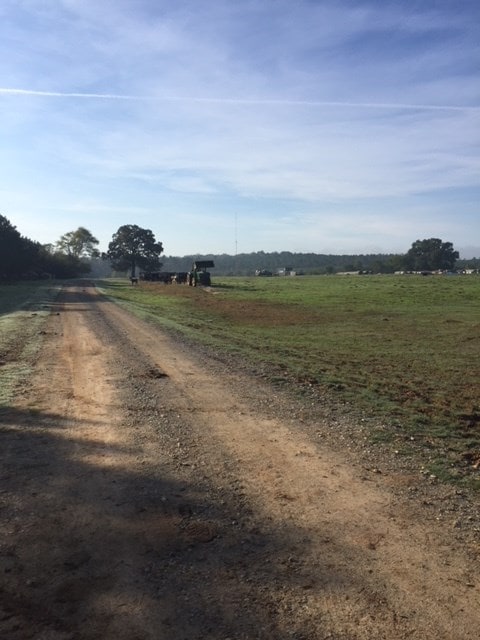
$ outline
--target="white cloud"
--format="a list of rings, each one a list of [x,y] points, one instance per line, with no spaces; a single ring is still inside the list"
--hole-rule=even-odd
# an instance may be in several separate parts
[[[299,246],[312,244],[311,228],[328,244],[391,246],[417,229],[455,231],[449,223],[439,223],[438,211],[456,210],[457,215],[473,215],[472,189],[478,194],[480,119],[477,67],[479,57],[477,8],[443,13],[438,2],[411,9],[398,2],[300,2],[250,0],[240,3],[218,0],[203,3],[132,0],[17,0],[5,0],[0,7],[1,136],[0,169],[10,192],[3,205],[7,217],[9,205],[21,216],[29,207],[42,213],[62,202],[67,216],[58,224],[82,223],[81,214],[103,216],[106,225],[138,215],[147,226],[160,205],[187,219],[210,212],[215,222],[215,240],[220,250],[232,210],[246,210],[252,229],[248,241],[271,246],[293,239]],[[188,241],[169,226],[180,253]],[[412,209],[421,210],[419,217],[405,215]],[[32,198],[11,195],[31,191]],[[287,216],[280,225],[278,212]],[[398,224],[399,211],[406,222]]]

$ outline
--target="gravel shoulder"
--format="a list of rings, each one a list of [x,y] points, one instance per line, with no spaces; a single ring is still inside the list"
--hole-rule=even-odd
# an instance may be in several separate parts
[[[0,553],[0,637],[10,640],[151,639],[333,639],[337,640],[477,639],[480,631],[479,508],[477,497],[436,482],[413,463],[368,443],[361,418],[311,394],[302,396],[272,387],[243,368],[167,335],[99,295],[93,286],[64,287],[43,326],[41,352],[10,351],[8,359],[23,358],[32,371],[17,385],[15,397],[0,413],[0,431],[2,439]]]

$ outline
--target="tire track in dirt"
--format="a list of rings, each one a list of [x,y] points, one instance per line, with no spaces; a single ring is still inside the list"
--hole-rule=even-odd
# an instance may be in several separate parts
[[[27,394],[1,420],[4,451],[2,474],[3,523],[0,530],[0,568],[4,567],[0,632],[6,639],[41,638],[61,640],[97,638],[127,640],[258,638],[271,639],[457,639],[477,639],[480,622],[475,566],[445,531],[422,523],[421,509],[400,508],[378,476],[352,465],[350,459],[317,444],[290,423],[258,410],[259,385],[234,372],[215,373],[215,368],[155,328],[101,297],[90,287],[64,289],[58,316],[52,315],[37,373]]]

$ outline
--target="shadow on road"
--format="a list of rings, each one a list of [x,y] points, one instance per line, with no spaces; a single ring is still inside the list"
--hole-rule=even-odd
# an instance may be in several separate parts
[[[277,533],[263,525],[244,497],[223,491],[221,501],[216,487],[198,479],[193,484],[175,479],[168,459],[142,471],[140,462],[134,470],[115,467],[116,447],[63,436],[64,417],[45,413],[34,414],[9,408],[0,411],[2,525],[0,540],[1,601],[0,636],[7,639],[39,637],[41,632],[54,631],[73,638],[310,638],[311,628],[319,629],[320,621],[308,619],[308,602],[318,589],[353,580],[351,576],[340,576],[334,567],[303,565],[302,554],[309,546],[309,534],[292,523]],[[297,616],[302,607],[306,611],[302,620]]]

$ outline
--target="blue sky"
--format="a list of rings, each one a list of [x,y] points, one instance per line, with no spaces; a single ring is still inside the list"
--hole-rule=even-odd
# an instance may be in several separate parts
[[[480,256],[480,3],[475,0],[368,0],[101,0],[1,0],[0,11],[0,210],[25,236],[46,244],[83,225],[100,240],[104,250],[120,225],[134,224],[151,229],[164,245],[166,255],[268,251],[336,253],[406,252],[416,239],[437,237],[453,242],[463,257]]]

